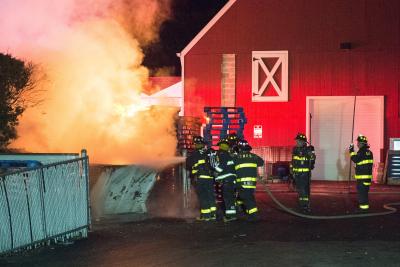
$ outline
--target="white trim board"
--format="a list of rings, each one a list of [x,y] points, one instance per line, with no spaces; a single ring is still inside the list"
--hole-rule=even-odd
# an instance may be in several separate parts
[[[288,51],[252,51],[252,102],[288,102]],[[267,58],[275,58],[278,59],[270,71],[263,60]],[[263,94],[269,84],[271,84],[273,89],[277,94],[277,96],[263,96]],[[281,80],[279,85],[275,80],[274,76],[277,71],[281,66]],[[264,73],[266,77],[261,85],[259,82],[259,78],[260,72]]]

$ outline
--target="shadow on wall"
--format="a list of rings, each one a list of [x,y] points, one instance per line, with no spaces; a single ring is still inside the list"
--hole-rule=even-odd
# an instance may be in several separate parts
[[[341,181],[345,181],[349,179],[349,168],[351,168],[349,153],[346,149],[344,152],[343,150],[343,157],[345,160],[345,164],[343,164],[341,159],[340,156],[337,160],[336,164],[338,172],[338,179]]]

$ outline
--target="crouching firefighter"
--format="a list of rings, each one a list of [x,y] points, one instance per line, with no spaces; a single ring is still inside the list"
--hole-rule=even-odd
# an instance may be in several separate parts
[[[298,200],[300,209],[304,212],[311,212],[310,203],[310,189],[311,171],[314,167],[316,157],[315,154],[314,147],[310,145],[307,145],[307,137],[303,134],[299,133],[295,138],[296,142],[296,146],[293,148],[292,154],[291,169],[298,193]]]
[[[226,139],[221,139],[218,144],[219,148],[217,155],[217,159],[216,163],[214,167],[217,173],[215,181],[222,184],[223,196],[224,203],[225,209],[224,222],[232,221],[237,219],[236,213],[235,200],[236,197],[235,192],[235,183],[236,175],[234,161],[233,157],[229,154],[229,141]]]
[[[200,217],[196,218],[199,220],[204,221],[216,220],[216,207],[214,191],[214,178],[212,174],[212,170],[210,165],[208,151],[206,144],[204,140],[201,136],[195,136],[193,140],[195,147],[195,151],[186,159],[186,164],[191,173],[194,178],[195,182],[196,190],[200,205]]]
[[[359,211],[363,212],[367,212],[369,209],[369,205],[368,194],[371,183],[372,178],[373,162],[373,153],[369,149],[368,141],[366,137],[360,134],[357,139],[357,147],[359,148],[357,152],[354,151],[354,145],[350,144],[349,151],[351,159],[355,164],[355,177],[357,184],[357,188],[359,207]]]
[[[257,155],[250,152],[252,148],[246,140],[240,140],[238,143],[239,152],[237,156],[234,160],[237,179],[236,177],[236,182],[240,199],[243,201],[249,221],[254,221],[258,220],[258,209],[256,205],[255,194],[256,185],[258,174],[258,167],[263,166],[264,162],[262,158]]]

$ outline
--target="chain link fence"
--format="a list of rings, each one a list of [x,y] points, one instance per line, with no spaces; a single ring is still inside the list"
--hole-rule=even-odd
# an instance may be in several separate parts
[[[74,159],[47,165],[27,170],[23,170],[1,175],[0,180],[0,254],[12,252],[58,242],[64,242],[74,239],[87,237],[90,222],[88,176],[88,157],[84,156],[82,158]]]

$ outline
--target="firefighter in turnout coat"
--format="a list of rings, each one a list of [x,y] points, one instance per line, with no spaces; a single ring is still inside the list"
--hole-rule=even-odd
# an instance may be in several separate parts
[[[310,212],[310,189],[311,171],[314,167],[316,156],[315,157],[314,147],[310,145],[309,147],[307,144],[307,137],[303,134],[299,133],[296,137],[296,145],[293,149],[292,154],[291,169],[298,193],[298,200],[300,208],[303,212]]]
[[[238,142],[239,152],[235,160],[236,180],[239,196],[243,203],[245,207],[248,218],[248,220],[253,221],[258,220],[258,209],[256,205],[255,194],[256,185],[258,174],[258,167],[263,166],[264,162],[262,158],[257,155],[250,152],[252,148],[245,139]]]
[[[228,139],[221,139],[218,144],[219,148],[217,155],[217,159],[216,164],[213,168],[216,170],[217,174],[215,178],[216,182],[221,183],[223,192],[223,197],[225,209],[224,222],[232,221],[237,219],[236,214],[235,197],[236,199],[235,190],[235,185],[236,173],[235,169],[234,160],[229,151],[230,148]]]
[[[363,135],[359,135],[357,139],[357,145],[359,149],[356,153],[354,150],[354,145],[350,144],[349,151],[351,159],[355,164],[355,177],[357,184],[357,188],[359,207],[360,212],[367,212],[369,208],[368,194],[372,179],[373,161],[373,153],[369,149],[367,138]]]
[[[196,190],[198,197],[200,205],[200,216],[197,220],[205,221],[216,220],[216,207],[214,189],[214,181],[213,172],[209,160],[209,152],[206,146],[204,139],[200,136],[196,136],[192,139],[195,145],[195,151],[187,158],[186,163],[187,166],[195,180]]]

